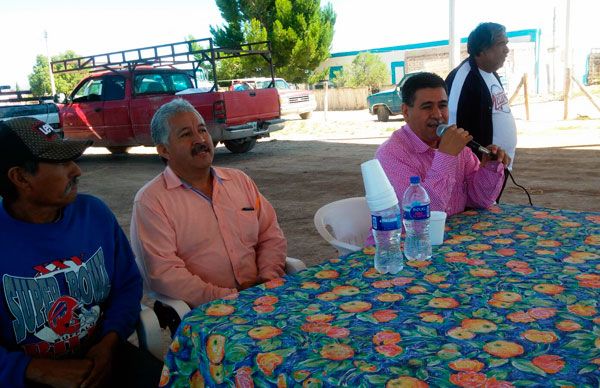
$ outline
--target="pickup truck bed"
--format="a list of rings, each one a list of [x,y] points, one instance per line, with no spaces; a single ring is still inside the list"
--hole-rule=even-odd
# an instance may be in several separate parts
[[[22,104],[0,105],[0,121],[4,121],[10,119],[20,117],[32,117],[50,124],[55,129],[60,129],[61,127],[59,113],[59,109],[57,105],[53,103],[40,103],[36,104]]]

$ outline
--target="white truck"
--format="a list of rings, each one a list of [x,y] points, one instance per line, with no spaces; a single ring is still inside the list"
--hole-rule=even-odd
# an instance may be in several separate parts
[[[294,88],[282,78],[274,78],[275,86],[279,94],[281,110],[281,115],[299,114],[302,119],[308,119],[316,108],[317,105],[315,97],[312,91],[299,89]],[[255,77],[253,78],[243,78],[231,80],[230,90],[262,89],[270,87],[273,79],[265,77]]]

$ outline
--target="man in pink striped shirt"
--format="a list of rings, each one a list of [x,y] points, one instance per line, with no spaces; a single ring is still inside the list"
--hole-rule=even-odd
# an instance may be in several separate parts
[[[401,199],[411,176],[419,176],[430,197],[432,210],[445,211],[449,216],[464,211],[466,207],[486,208],[493,204],[502,187],[505,166],[509,165],[510,157],[499,147],[493,144],[486,147],[491,151],[491,155],[484,155],[481,163],[470,148],[465,145],[473,138],[465,129],[450,126],[440,138],[435,132],[439,124],[448,122],[448,101],[446,85],[442,78],[432,73],[419,73],[406,80],[402,89],[403,106],[402,111],[407,124],[393,133],[391,137],[378,148],[376,155],[394,188],[397,196]]]
[[[246,288],[284,275],[287,244],[279,225],[273,207],[261,194],[253,181],[240,170],[213,167],[214,146],[203,119],[191,104],[180,98],[161,106],[151,121],[152,136],[159,154],[167,164],[165,170],[142,188],[135,197],[131,225],[131,242],[135,254],[142,259],[146,275],[152,289],[173,298],[183,300],[192,307],[229,295]]]

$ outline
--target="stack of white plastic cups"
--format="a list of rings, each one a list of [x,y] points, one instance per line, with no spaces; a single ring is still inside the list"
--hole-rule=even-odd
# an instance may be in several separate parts
[[[376,244],[376,252],[374,260],[374,265],[378,272],[395,274],[403,269],[403,257],[401,249],[401,234],[402,230],[401,213],[398,203],[399,202],[393,187],[385,174],[379,161],[374,159],[361,164],[361,168],[365,190],[367,203],[371,213],[373,234]]]

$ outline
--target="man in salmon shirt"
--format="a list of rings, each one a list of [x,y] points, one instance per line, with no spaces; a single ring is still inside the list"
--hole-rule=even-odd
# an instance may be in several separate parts
[[[140,189],[135,197],[131,225],[131,237],[133,250],[143,261],[148,280],[152,289],[172,298],[183,300],[192,307],[235,293],[246,288],[284,275],[287,244],[278,223],[274,209],[247,175],[236,169],[213,167],[214,148],[212,139],[200,114],[186,100],[176,99],[162,106],[155,114],[151,123],[151,132],[159,154],[167,166],[164,171]]]

